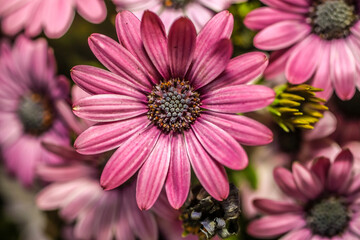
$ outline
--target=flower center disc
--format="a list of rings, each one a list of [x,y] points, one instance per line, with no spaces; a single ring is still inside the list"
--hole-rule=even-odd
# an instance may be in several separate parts
[[[181,132],[184,130],[189,129],[190,126],[201,113],[200,104],[201,106],[199,94],[190,86],[188,81],[177,79],[171,79],[171,80],[162,82],[154,87],[150,95],[148,95],[148,104],[149,110],[147,114],[149,120],[151,121],[164,131],[168,132],[170,131]]]
[[[343,205],[338,199],[334,198],[329,198],[331,199],[326,199],[321,201],[321,202],[316,204],[310,209],[309,214],[307,221],[309,225],[313,232],[313,233],[318,234],[322,236],[328,237],[332,237],[342,233],[348,224],[349,219],[346,206]]]
[[[18,106],[18,110],[17,112],[20,119],[23,125],[25,132],[35,135],[39,135],[48,130],[51,126],[53,122],[53,110],[50,103],[47,99],[42,96],[38,94],[32,94],[22,98]]]
[[[350,33],[349,29],[353,24],[357,18],[355,11],[355,7],[352,5],[350,5],[343,0],[325,0],[320,1],[316,1],[315,6],[314,11],[310,14],[312,19],[313,29],[314,32],[321,37],[328,40],[346,37]]]
[[[185,7],[185,5],[189,3],[191,1],[189,0],[164,0],[164,3],[163,4],[165,7],[177,9]]]

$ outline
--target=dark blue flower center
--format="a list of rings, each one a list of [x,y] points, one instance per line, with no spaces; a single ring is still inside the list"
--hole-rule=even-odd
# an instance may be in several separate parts
[[[330,197],[332,198],[324,199],[311,207],[308,213],[307,221],[309,226],[312,230],[312,232],[321,236],[328,237],[332,237],[342,233],[345,229],[347,227],[349,219],[347,207],[340,200],[336,198]]]
[[[189,3],[192,0],[164,0],[164,3],[163,3],[165,7],[177,9],[185,7],[185,5]]]
[[[350,32],[350,28],[358,18],[357,14],[355,13],[355,9],[354,5],[344,0],[322,0],[320,1],[315,1],[314,10],[310,14],[312,21],[313,29],[314,33],[315,33],[323,38],[328,40],[346,37]]]
[[[171,80],[162,82],[154,87],[152,92],[148,97],[148,104],[149,110],[147,115],[150,120],[160,128],[166,132],[173,131],[182,131],[188,129],[200,114],[200,98],[198,93],[194,91],[187,81],[178,79],[171,79]]]
[[[31,94],[23,97],[20,101],[17,112],[20,119],[23,125],[25,132],[35,135],[39,135],[48,130],[52,126],[54,114],[53,110],[52,105],[48,99],[44,97],[39,94]]]

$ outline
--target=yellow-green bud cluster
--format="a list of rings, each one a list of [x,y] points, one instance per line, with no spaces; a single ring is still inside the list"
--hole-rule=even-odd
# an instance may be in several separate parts
[[[279,86],[274,89],[276,93],[276,99],[268,108],[275,120],[283,130],[287,132],[291,131],[295,131],[296,128],[309,129],[313,129],[315,123],[317,123],[323,116],[323,112],[328,109],[324,104],[325,100],[320,98],[316,97],[315,93],[323,90],[306,84],[294,85],[288,84],[284,84]]]

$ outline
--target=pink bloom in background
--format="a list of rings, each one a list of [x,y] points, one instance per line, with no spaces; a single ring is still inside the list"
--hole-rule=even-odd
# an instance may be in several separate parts
[[[265,74],[269,79],[284,71],[289,83],[298,84],[311,80],[311,85],[325,90],[317,95],[326,99],[330,97],[334,89],[337,95],[343,100],[351,99],[355,92],[356,84],[359,88],[360,78],[360,25],[359,16],[360,6],[358,0],[296,0],[292,1],[286,0],[260,0],[269,7],[262,7],[253,11],[246,16],[245,25],[254,30],[261,30],[254,39],[254,44],[257,48],[265,50],[278,50],[270,57],[270,64]]]
[[[227,9],[230,5],[234,3],[239,3],[247,0],[113,0],[113,3],[117,6],[118,10],[129,10],[133,12],[140,20],[144,12],[144,11],[148,9],[158,14],[162,20],[165,26],[165,30],[169,30],[171,25],[177,18],[182,16],[186,16],[191,19],[195,26],[198,31],[208,22],[215,13]]]
[[[57,163],[61,161],[60,158],[42,149],[41,141],[48,141],[65,144],[69,142],[68,131],[60,118],[60,114],[57,110],[57,105],[64,101],[68,94],[68,83],[64,76],[55,76],[56,63],[52,50],[48,48],[46,41],[43,39],[32,41],[20,35],[12,48],[8,43],[2,42],[0,50],[0,100],[1,104],[0,115],[0,142],[5,163],[8,170],[16,175],[23,184],[30,185],[33,180],[36,166],[40,163]]]
[[[65,34],[69,28],[75,15],[74,9],[77,8],[79,14],[91,23],[100,23],[105,19],[107,11],[104,0],[0,0],[0,17],[3,31],[9,35],[14,35],[24,29],[26,35],[31,37],[39,35],[43,29],[47,37],[52,38],[58,38]]]
[[[262,212],[268,215],[251,222],[248,227],[248,232],[253,236],[261,238],[272,238],[285,234],[281,239],[285,240],[302,239],[300,240],[325,239],[341,239],[346,240],[359,239],[360,235],[360,223],[359,219],[360,213],[358,205],[360,198],[360,186],[359,175],[355,175],[353,168],[353,154],[348,150],[342,150],[336,157],[334,161],[330,161],[327,157],[321,157],[314,160],[312,165],[309,169],[298,163],[294,163],[292,167],[292,172],[284,168],[277,168],[274,172],[274,178],[278,185],[285,194],[294,200],[290,202],[275,201],[268,199],[258,199],[254,201],[254,205]]]
[[[53,210],[60,209],[59,213],[61,217],[69,223],[76,221],[73,233],[76,239],[95,239],[99,240],[108,239],[135,239],[135,237],[141,239],[158,240],[158,229],[155,217],[152,212],[142,211],[137,208],[135,197],[135,192],[136,182],[131,182],[113,191],[105,191],[100,187],[96,168],[84,165],[78,162],[74,162],[61,166],[54,167],[48,166],[42,166],[39,170],[39,175],[46,181],[53,182],[42,190],[38,195],[37,200],[38,207],[43,210]]]
[[[103,35],[93,34],[89,39],[89,45],[96,56],[110,71],[88,66],[77,66],[72,69],[71,75],[76,84],[93,95],[74,103],[73,112],[78,116],[98,123],[85,131],[76,139],[75,147],[80,154],[95,154],[117,149],[105,166],[100,181],[102,186],[107,190],[113,189],[121,185],[138,172],[137,183],[137,204],[142,209],[149,209],[154,203],[159,195],[164,184],[170,204],[175,208],[179,208],[184,202],[189,191],[191,166],[204,188],[217,200],[225,199],[230,191],[224,166],[238,170],[246,167],[248,163],[247,155],[239,143],[247,145],[255,145],[266,144],[272,141],[272,133],[268,128],[253,120],[235,113],[253,111],[269,105],[274,99],[274,91],[266,87],[245,84],[261,75],[267,65],[267,58],[265,54],[257,52],[245,54],[230,60],[232,53],[230,37],[233,27],[233,16],[226,11],[220,13],[210,20],[198,36],[191,21],[183,17],[178,19],[172,26],[168,37],[159,17],[150,11],[146,11],[141,22],[131,12],[123,11],[116,16],[116,30],[121,44]]]

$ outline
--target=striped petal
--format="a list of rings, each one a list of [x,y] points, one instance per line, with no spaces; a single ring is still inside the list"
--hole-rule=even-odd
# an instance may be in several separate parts
[[[308,35],[311,31],[311,26],[308,24],[293,20],[289,20],[287,21],[283,21],[272,25],[264,29],[257,34],[254,39],[254,44],[257,48],[265,50],[278,50],[289,47],[302,39]]]
[[[116,94],[134,97],[142,101],[147,102],[147,99],[145,95],[132,86],[130,82],[116,74],[102,69],[90,66],[79,65],[72,68],[71,73],[72,80],[80,87],[87,92],[91,94]]]
[[[192,131],[186,131],[184,132],[187,151],[190,161],[194,171],[200,182],[207,192],[214,198],[219,201],[226,199],[229,193],[229,185],[226,174],[225,170],[220,164],[213,160],[205,150],[197,139],[195,135]]]
[[[271,89],[267,87],[258,85],[241,85],[237,86],[232,86],[219,89],[209,92],[202,96],[203,98],[202,103],[203,103],[202,107],[206,109],[218,112],[229,113],[233,113],[248,112],[260,109],[267,106],[273,102],[275,97],[275,92]]]
[[[146,129],[139,133],[137,133],[123,143],[116,151],[111,157],[108,161],[102,173],[100,181],[101,186],[106,190],[110,190],[119,186],[129,179],[132,175],[133,176],[145,161],[155,146],[161,132],[157,128],[152,126]]]
[[[84,98],[83,98],[74,103],[73,110],[75,114],[79,117],[84,118],[88,120],[102,122],[106,122],[117,121],[127,119],[138,116],[147,112],[146,105],[140,102],[135,98],[126,96],[111,94],[99,94]]]
[[[159,138],[153,150],[146,161],[141,168],[139,172],[137,180],[136,195],[137,204],[141,210],[147,210],[151,208],[157,199],[161,191],[168,173],[169,166],[171,153],[171,140],[170,135],[166,134],[162,134]]]
[[[165,29],[163,24],[160,18],[154,13],[149,11],[145,11],[142,18],[141,25],[141,35],[145,49],[150,59],[164,79],[169,79],[170,75],[168,66],[167,39]]]
[[[111,71],[117,74],[121,77],[129,81],[129,84],[134,85],[135,88],[142,91],[149,92],[152,88],[152,86],[145,71],[143,67],[131,53],[118,43],[112,39],[106,36],[99,34],[93,34],[88,38],[89,45],[92,51],[99,61],[106,67]]]
[[[151,79],[154,84],[158,83],[158,79],[160,79],[160,75],[151,61],[145,50],[141,37],[141,33],[140,28],[141,23],[139,19],[135,15],[129,11],[122,11],[116,15],[115,26],[116,24],[116,30],[119,41],[141,64],[148,71],[152,77]]]
[[[212,81],[223,72],[226,68],[230,60],[232,53],[233,48],[230,39],[222,39],[210,47],[206,53],[202,57],[202,59],[198,60],[192,65],[188,78],[192,84],[195,90],[200,88],[206,85]]]
[[[172,77],[176,78],[178,77],[182,79],[185,75],[192,61],[196,45],[196,36],[197,36],[195,28],[193,24],[189,19],[183,17],[175,21],[171,27],[169,33],[168,45],[168,49],[169,63]]]
[[[203,119],[214,124],[218,126],[230,134],[234,139],[238,141],[242,144],[251,146],[264,145],[270,143],[273,139],[273,135],[270,129],[258,122],[247,117],[238,115],[225,114],[212,112],[204,112],[203,116],[202,114]]]
[[[172,138],[171,145],[171,156],[170,161],[169,172],[167,178],[165,187],[167,196],[170,204],[173,208],[178,209],[183,205],[188,195],[190,187],[191,172],[190,163],[186,150],[184,140],[182,134],[174,134]]]
[[[243,169],[248,165],[248,158],[246,153],[242,147],[236,141],[236,140],[225,131],[215,125],[200,118],[198,118],[196,124],[191,125],[191,127],[200,143],[209,154],[211,156],[221,164],[232,169],[238,170]]]
[[[74,144],[74,146],[79,153],[84,154],[96,154],[105,152],[113,149],[119,146],[124,141],[136,133],[144,129],[149,123],[149,121],[146,116],[141,116],[129,120],[119,121],[112,123],[98,124],[90,127],[78,136]]]

